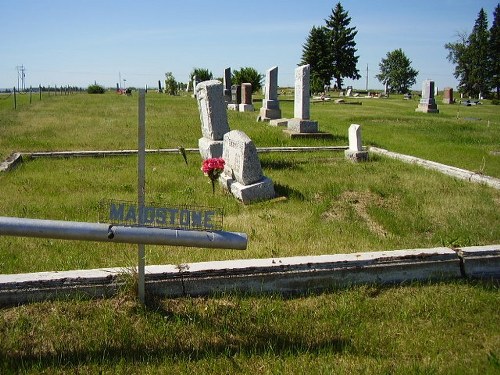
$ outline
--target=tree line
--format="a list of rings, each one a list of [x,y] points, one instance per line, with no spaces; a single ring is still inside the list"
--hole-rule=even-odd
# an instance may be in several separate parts
[[[357,80],[361,78],[357,67],[358,59],[355,38],[357,34],[356,27],[351,26],[351,17],[339,1],[332,9],[323,26],[313,26],[302,47],[302,56],[299,65],[309,64],[311,69],[311,92],[322,92],[334,82],[334,89],[342,91],[345,78]],[[444,47],[449,51],[448,60],[455,65],[454,76],[459,80],[458,91],[469,96],[487,96],[492,90],[496,91],[496,96],[500,99],[500,3],[495,8],[492,27],[488,29],[488,22],[486,12],[481,8],[470,35],[459,33],[457,42],[447,43]],[[386,88],[388,93],[408,93],[416,81],[418,71],[412,67],[412,63],[403,50],[399,48],[388,52],[379,62],[379,72],[376,77]],[[233,84],[251,83],[254,92],[261,89],[263,76],[252,67],[246,67],[232,72],[232,80]],[[199,81],[213,79],[213,74],[208,69],[194,68],[190,75],[190,81],[195,75]],[[171,73],[166,73],[166,92],[173,93],[178,85]]]
[[[334,88],[342,90],[343,78],[359,79],[360,75],[356,66],[358,61],[355,39],[357,32],[355,27],[350,27],[351,19],[339,1],[323,26],[312,28],[303,47],[301,64],[311,64],[311,89],[315,92],[323,91],[323,87],[329,86],[331,81],[335,82]],[[483,8],[479,13],[472,31],[471,35],[461,34],[457,42],[445,44],[445,48],[449,50],[448,58],[455,66],[454,76],[459,80],[458,91],[470,96],[485,95],[489,94],[493,88],[496,92],[497,98],[500,98],[500,5],[496,5],[492,27],[488,29],[487,16]],[[379,81],[384,84],[389,92],[405,93],[409,92],[411,86],[415,84],[418,71],[411,66],[411,61],[401,48],[388,52],[379,64],[380,72],[376,76]]]
[[[496,99],[500,98],[500,4],[497,4],[493,16],[493,22],[491,28],[488,29],[488,20],[487,15],[483,8],[481,8],[474,24],[472,31],[468,36],[466,33],[459,33],[457,41],[445,44],[445,48],[449,51],[447,59],[455,65],[454,76],[458,79],[459,83],[458,87],[459,91],[469,96],[487,96],[493,89],[496,93]]]

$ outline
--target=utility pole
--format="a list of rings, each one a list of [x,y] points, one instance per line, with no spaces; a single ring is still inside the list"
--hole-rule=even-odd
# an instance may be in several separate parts
[[[20,92],[22,87],[23,92],[25,89],[25,69],[24,65],[20,65],[22,66],[16,66],[16,67],[18,74],[18,85],[17,83],[18,92]],[[21,82],[21,87],[20,84],[20,80]]]
[[[368,64],[367,63],[366,70],[366,90],[368,93],[368,72],[369,72],[368,68]]]

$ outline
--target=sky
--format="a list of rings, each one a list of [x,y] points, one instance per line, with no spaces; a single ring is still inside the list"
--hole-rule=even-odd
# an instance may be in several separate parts
[[[214,1],[200,0],[167,1],[161,0],[0,0],[0,23],[3,33],[0,43],[0,88],[12,88],[18,85],[18,66],[25,68],[25,86],[73,86],[86,87],[95,82],[106,87],[127,86],[157,88],[159,79],[163,82],[166,72],[171,72],[177,81],[186,83],[193,68],[209,69],[215,78],[222,77],[225,68],[238,69],[250,66],[263,75],[271,67],[278,66],[279,86],[294,86],[294,70],[300,62],[303,46],[313,26],[323,26],[338,1],[314,0],[254,0],[247,2],[223,0]],[[377,0],[342,0],[341,4],[351,18],[350,26],[356,28],[357,67],[362,78],[355,81],[346,79],[344,84],[360,89],[371,89],[382,89],[382,85],[374,76],[379,73],[379,62],[391,51],[401,48],[419,74],[413,89],[421,89],[423,79],[432,79],[439,88],[449,87],[456,88],[457,82],[453,75],[454,66],[446,59],[448,52],[443,45],[458,40],[458,33],[470,33],[481,8],[485,9],[490,27],[498,0]]]

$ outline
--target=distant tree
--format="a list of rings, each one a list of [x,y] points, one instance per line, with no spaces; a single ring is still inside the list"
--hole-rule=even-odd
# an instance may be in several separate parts
[[[96,84],[92,84],[94,85],[89,85],[87,89],[87,93],[92,94],[103,94],[105,93],[105,89],[103,86]]]
[[[493,16],[493,23],[490,32],[489,54],[489,58],[491,63],[491,74],[492,72],[491,88],[495,90],[497,99],[500,99],[500,4],[498,4],[495,9]]]
[[[453,43],[449,43],[445,44],[445,48],[449,50],[448,60],[455,65],[454,76],[458,79],[459,83],[458,87],[460,92],[468,95],[475,96],[487,93],[492,84],[492,71],[493,63],[491,59],[491,53],[490,49],[491,45],[490,34],[488,28],[487,16],[483,8],[481,8],[471,33],[468,37],[465,33],[459,34],[459,40]]]
[[[454,76],[458,81],[458,91],[466,94],[472,92],[472,86],[470,83],[471,60],[468,55],[469,54],[468,43],[468,36],[464,33],[460,33],[457,35],[458,39],[455,43],[449,43],[445,44],[445,48],[449,50],[447,58],[451,63],[455,64]]]
[[[329,31],[330,41],[329,52],[331,64],[330,77],[333,77],[339,90],[342,89],[343,78],[349,78],[357,80],[361,77],[356,67],[359,56],[356,56],[357,49],[355,48],[356,44],[354,39],[357,33],[356,27],[348,27],[352,18],[348,16],[348,12],[344,10],[340,2],[332,10],[331,14],[326,21],[326,26]]]
[[[300,64],[301,65],[309,64],[311,73],[311,92],[322,92],[325,85],[330,85],[331,77],[331,66],[332,64],[329,45],[330,39],[330,31],[325,27],[319,27],[313,26],[305,43],[303,46],[302,58]]]
[[[232,83],[240,85],[243,83],[252,83],[252,92],[259,91],[262,87],[262,82],[264,75],[258,73],[254,68],[250,67],[244,67],[239,70],[234,70],[232,73]]]
[[[471,48],[470,56],[474,63],[471,67],[471,74],[470,78],[473,82],[472,86],[473,90],[472,94],[480,95],[488,92],[491,84],[491,63],[489,59],[489,33],[487,16],[483,8],[481,9],[477,18],[471,34],[469,37],[469,48]]]
[[[166,74],[165,72],[165,92],[169,95],[177,95],[178,84],[175,79],[172,73],[171,72],[167,72]]]
[[[190,74],[190,81],[192,81],[194,76],[196,76],[198,82],[201,82],[214,79],[213,78],[213,76],[212,72],[207,69],[199,68],[193,68],[193,70]]]
[[[397,49],[387,53],[386,58],[382,58],[381,62],[379,63],[380,73],[376,75],[377,79],[388,86],[390,92],[405,93],[409,92],[410,87],[415,84],[418,73],[416,70],[411,67],[411,62],[401,49]]]

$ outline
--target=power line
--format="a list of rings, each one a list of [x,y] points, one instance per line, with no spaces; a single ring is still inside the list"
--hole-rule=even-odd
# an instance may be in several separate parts
[[[17,72],[18,73],[17,86],[18,92],[22,90],[25,91],[25,69],[24,65],[19,65],[21,66],[16,66]],[[20,83],[21,81],[21,85],[20,87]]]

